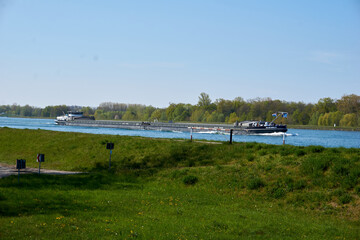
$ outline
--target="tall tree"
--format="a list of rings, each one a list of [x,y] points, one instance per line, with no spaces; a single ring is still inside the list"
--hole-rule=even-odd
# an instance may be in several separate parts
[[[211,100],[209,96],[209,95],[204,92],[202,92],[198,98],[199,98],[198,105],[198,106],[202,107],[206,107],[205,108],[209,106],[210,106],[211,102]]]
[[[360,96],[353,94],[349,95],[345,95],[339,100],[336,103],[338,110],[345,114],[352,113],[359,113],[360,111]]]

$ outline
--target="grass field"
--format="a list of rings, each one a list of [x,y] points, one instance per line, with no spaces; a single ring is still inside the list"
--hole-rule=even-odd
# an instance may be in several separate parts
[[[45,153],[45,162],[42,167],[51,169],[83,171],[87,174],[61,176],[39,175],[22,175],[19,185],[16,176],[0,179],[0,239],[208,239],[360,239],[360,149],[282,146],[253,143],[215,144],[178,140],[55,132],[40,130],[23,130],[0,128],[0,162],[14,164],[17,158],[27,159],[27,167],[38,167],[35,158],[37,153]],[[105,149],[106,142],[115,142],[115,148],[112,155],[112,170],[108,172],[109,151]]]

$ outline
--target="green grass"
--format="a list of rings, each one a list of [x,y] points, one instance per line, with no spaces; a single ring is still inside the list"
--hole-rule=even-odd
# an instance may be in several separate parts
[[[38,167],[35,158],[37,153],[45,153],[44,168],[87,171],[87,174],[61,176],[43,175],[22,175],[18,184],[16,176],[0,179],[0,239],[155,239],[360,239],[359,207],[360,183],[360,149],[282,146],[251,143],[213,144],[164,139],[53,132],[41,130],[21,130],[0,128],[0,162],[14,164],[17,158],[27,159],[27,166]],[[104,148],[109,141],[116,143],[112,158],[112,172],[107,172],[109,151]]]

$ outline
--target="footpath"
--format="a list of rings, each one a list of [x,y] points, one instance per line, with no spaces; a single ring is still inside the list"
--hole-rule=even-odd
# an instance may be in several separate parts
[[[6,177],[12,175],[16,175],[18,174],[18,170],[17,170],[15,165],[11,165],[3,163],[0,163],[0,178]],[[53,170],[43,169],[41,168],[40,172],[42,173],[40,174],[49,174],[58,175],[75,174],[79,174],[83,172],[62,171],[57,170]],[[39,169],[37,168],[27,168],[23,169],[20,169],[20,174],[27,174],[34,173],[38,173]]]

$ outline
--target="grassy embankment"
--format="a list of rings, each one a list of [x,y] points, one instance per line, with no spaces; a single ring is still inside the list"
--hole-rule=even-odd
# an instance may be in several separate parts
[[[133,239],[285,239],[360,239],[360,158],[360,149],[280,146],[253,143],[213,144],[164,139],[54,132],[41,130],[23,130],[0,128],[0,162],[14,164],[17,158],[26,158],[28,167],[38,167],[35,158],[37,153],[45,153],[45,162],[42,167],[52,169],[87,171],[87,174],[67,176],[23,175],[19,185],[16,176],[0,179],[0,239],[54,238],[65,239]],[[112,159],[112,173],[107,172],[109,153],[104,144],[110,141],[115,143]]]

